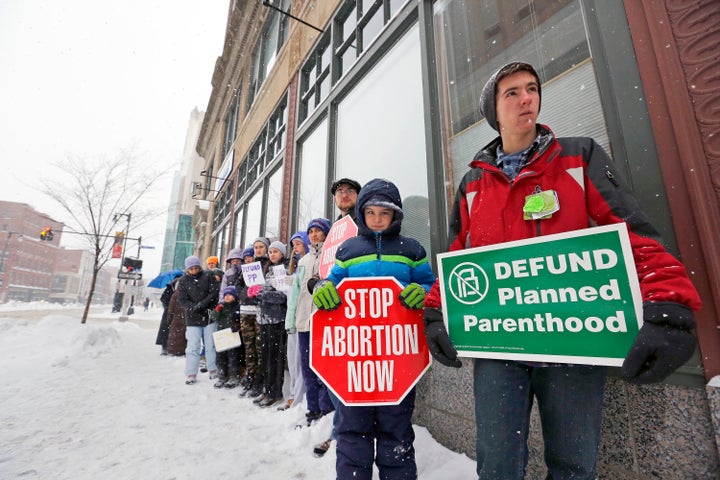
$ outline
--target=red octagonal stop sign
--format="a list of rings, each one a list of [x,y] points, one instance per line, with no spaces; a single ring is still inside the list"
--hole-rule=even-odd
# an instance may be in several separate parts
[[[397,405],[419,380],[430,365],[430,357],[424,335],[422,316],[422,310],[411,310],[400,304],[399,294],[404,287],[393,277],[345,278],[337,287],[342,303],[340,307],[333,311],[318,310],[312,317],[311,331],[310,366],[345,405]]]

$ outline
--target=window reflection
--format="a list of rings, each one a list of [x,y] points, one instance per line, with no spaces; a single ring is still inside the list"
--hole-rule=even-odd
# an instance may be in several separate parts
[[[591,136],[610,152],[608,138],[581,6],[579,0],[483,0],[479,1],[450,0],[435,3],[434,17],[441,107],[445,145],[447,198],[451,203],[453,193],[474,154],[498,135],[487,125],[478,109],[480,93],[489,76],[508,61],[521,60],[533,64],[540,75],[543,86],[543,100],[539,121],[549,125],[558,136],[580,135]]]
[[[420,44],[418,28],[413,27],[338,105],[336,178],[351,177],[363,184],[375,177],[385,178],[396,184],[403,198],[405,217],[402,234],[418,239],[430,254],[429,240],[430,236],[427,200],[427,176],[425,156],[425,136],[423,113]]]
[[[267,188],[267,204],[265,209],[266,213],[265,230],[265,235],[270,238],[279,238],[280,234],[280,214],[282,203],[282,183],[283,169],[279,167],[272,175],[268,181]]]
[[[252,240],[261,235],[261,225],[262,205],[263,189],[259,188],[253,195],[248,202],[247,207],[245,238]]]
[[[311,219],[325,216],[325,203],[327,196],[325,183],[327,174],[327,121],[325,118],[308,137],[298,145],[299,173],[299,189],[296,199],[297,205],[296,226],[295,230],[305,228]]]

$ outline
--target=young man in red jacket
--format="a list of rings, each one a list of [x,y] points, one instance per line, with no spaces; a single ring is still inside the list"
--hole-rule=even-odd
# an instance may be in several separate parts
[[[541,102],[541,85],[536,71],[528,63],[514,62],[499,69],[488,81],[481,94],[480,107],[487,123],[501,134],[475,156],[457,191],[450,222],[449,250],[453,251],[581,229],[596,225],[623,223],[627,225],[642,294],[644,323],[623,364],[622,373],[632,383],[651,383],[664,379],[691,357],[695,347],[693,311],[700,308],[701,302],[682,265],[664,249],[658,233],[623,182],[605,151],[591,138],[556,138],[550,128],[536,122]],[[477,470],[479,479],[523,479],[527,460],[527,439],[533,398],[537,398],[543,432],[548,479],[594,479],[596,458],[599,446],[606,367],[582,365],[552,364],[486,359],[474,359],[474,389],[477,429]],[[461,363],[443,325],[439,286],[437,281],[425,300],[426,337],[433,357],[447,366],[460,367]],[[555,191],[560,209],[548,217],[528,220],[522,215],[527,196],[543,191]]]

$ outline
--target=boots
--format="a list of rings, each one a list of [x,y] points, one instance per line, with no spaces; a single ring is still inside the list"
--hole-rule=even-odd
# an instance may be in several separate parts
[[[263,393],[263,377],[260,375],[255,375],[252,380],[251,388],[247,394],[247,396],[252,398],[257,397]]]

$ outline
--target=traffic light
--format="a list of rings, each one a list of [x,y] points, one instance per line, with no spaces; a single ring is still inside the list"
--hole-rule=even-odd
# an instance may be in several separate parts
[[[122,261],[122,271],[126,273],[135,272],[141,272],[142,268],[143,262],[142,260],[128,257],[124,257]]]
[[[54,234],[51,227],[47,226],[40,232],[40,240],[45,241],[52,241],[54,237]]]

